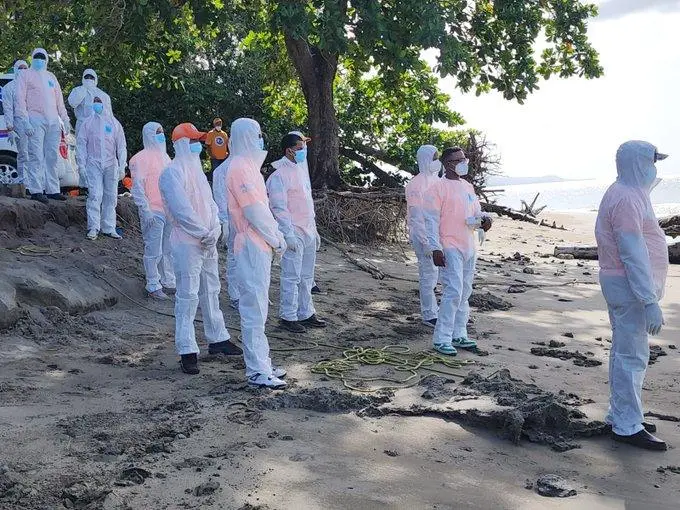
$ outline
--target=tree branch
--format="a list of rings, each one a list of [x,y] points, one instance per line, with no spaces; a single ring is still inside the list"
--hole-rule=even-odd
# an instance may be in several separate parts
[[[368,172],[374,173],[380,182],[382,184],[387,187],[394,188],[401,187],[401,183],[392,175],[378,167],[377,165],[355,151],[345,147],[340,147],[340,154],[345,157],[360,164]]]

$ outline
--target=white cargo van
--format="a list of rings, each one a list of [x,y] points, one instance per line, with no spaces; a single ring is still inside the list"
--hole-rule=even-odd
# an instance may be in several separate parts
[[[2,88],[14,78],[14,74],[0,74],[0,184],[13,184],[18,182],[19,177],[17,169],[17,149],[15,144],[10,139],[2,105]],[[75,137],[71,134],[62,133],[61,141],[59,146],[58,171],[61,189],[71,189],[79,187],[80,180],[75,162]]]

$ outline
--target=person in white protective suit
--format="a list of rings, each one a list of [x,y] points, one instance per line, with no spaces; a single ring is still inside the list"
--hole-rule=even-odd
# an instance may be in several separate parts
[[[99,97],[104,105],[105,109],[112,110],[111,105],[111,100],[108,94],[98,87],[98,74],[92,69],[87,69],[83,72],[82,81],[82,85],[75,87],[70,93],[67,100],[69,104],[73,109],[77,118],[75,129],[77,135],[84,121],[93,114],[92,106],[95,97]]]
[[[656,428],[643,422],[642,389],[649,357],[648,334],[657,335],[665,322],[659,303],[663,296],[668,267],[668,250],[664,232],[659,225],[650,201],[650,191],[657,182],[655,162],[668,157],[659,153],[652,144],[640,141],[629,141],[620,146],[616,154],[617,180],[606,192],[599,208],[595,230],[598,247],[601,289],[607,303],[613,335],[609,367],[610,403],[606,421],[612,425],[613,440],[652,450],[666,450],[666,443],[652,435]]]
[[[127,151],[125,137],[122,126],[100,99],[95,97],[92,107],[94,114],[84,121],[76,138],[76,157],[78,166],[86,171],[88,186],[88,195],[86,205],[88,227],[87,238],[95,241],[99,233],[115,239],[121,238],[116,229],[116,213],[118,181],[124,176],[127,159]]]
[[[405,191],[408,213],[407,220],[410,240],[418,261],[419,275],[419,289],[422,323],[433,328],[437,325],[438,308],[435,289],[439,276],[439,270],[434,264],[427,239],[424,210],[426,205],[426,199],[429,188],[439,180],[438,176],[442,165],[438,158],[437,148],[431,145],[423,145],[417,150],[416,158],[418,165],[418,173],[406,186]]]
[[[304,177],[302,165],[306,160],[307,150],[301,137],[295,134],[286,134],[281,141],[281,149],[284,155],[277,163],[276,169],[269,177],[266,183],[271,210],[286,241],[287,249],[281,260],[280,297],[280,320],[282,327],[292,332],[299,333],[305,332],[305,326],[317,328],[326,327],[326,322],[317,317],[313,303],[311,291],[313,284],[316,253],[320,245],[320,237],[316,229],[314,206],[309,179]]]
[[[55,76],[47,70],[48,56],[46,50],[37,47],[32,53],[31,67],[19,74],[16,87],[15,117],[20,119],[21,128],[27,139],[28,159],[23,180],[32,199],[45,203],[48,198],[55,200],[67,200],[60,192],[57,164],[59,144],[62,131],[69,133],[71,128],[60,85]]]
[[[18,183],[22,183],[24,178],[25,169],[28,157],[27,143],[27,139],[16,111],[16,89],[18,77],[24,70],[28,69],[28,64],[23,60],[18,60],[13,64],[14,75],[14,79],[2,87],[2,100],[4,117],[9,137],[16,147],[17,151],[17,175],[13,182]]]
[[[236,230],[233,226],[229,224],[229,213],[228,208],[225,177],[228,166],[228,158],[213,171],[213,183],[222,183],[223,185],[217,186],[213,185],[213,195],[219,211],[219,217],[222,227],[222,241],[227,249],[226,266],[226,273],[227,289],[231,308],[238,311],[239,307],[239,294],[236,270],[236,258],[234,252],[234,239],[236,234]]]
[[[148,122],[142,129],[143,144],[144,148],[130,159],[129,166],[133,183],[131,194],[138,208],[142,233],[144,241],[144,265],[146,276],[146,289],[150,297],[162,300],[169,299],[162,288],[175,290],[175,283],[170,238],[171,226],[166,217],[159,187],[159,177],[171,161],[166,151],[166,139],[162,126],[156,122]]]
[[[159,187],[166,212],[172,226],[171,239],[176,285],[175,308],[175,342],[182,369],[186,374],[199,374],[198,361],[199,349],[195,337],[194,322],[198,305],[201,309],[205,336],[207,340],[210,354],[241,355],[243,351],[231,342],[219,303],[220,284],[218,263],[217,242],[221,232],[217,206],[213,200],[211,190],[202,168],[200,156],[202,149],[201,140],[205,138],[206,133],[198,131],[193,124],[183,123],[175,127],[172,134],[175,157],[160,176]]]
[[[462,148],[448,148],[443,151],[441,161],[445,171],[444,177],[440,179],[429,188],[426,194],[424,213],[428,245],[435,265],[440,268],[440,274],[443,290],[438,318],[433,337],[434,350],[446,355],[457,355],[457,348],[468,349],[475,349],[477,345],[475,341],[468,338],[467,325],[469,318],[469,302],[475,270],[476,258],[475,231],[488,231],[491,227],[491,218],[481,212],[481,207],[473,186],[461,177],[468,175],[468,161]]]
[[[230,136],[230,156],[222,166],[226,167],[220,182],[213,176],[213,187],[224,186],[229,219],[225,224],[235,229],[233,246],[236,263],[236,272],[239,294],[239,306],[247,379],[250,384],[275,388],[285,387],[286,383],[281,378],[287,374],[284,369],[272,366],[269,354],[269,343],[264,331],[268,312],[268,293],[270,282],[273,250],[280,254],[286,251],[286,243],[270,210],[264,182],[260,170],[266,156],[260,125],[252,119],[242,118],[232,122]]]
[[[299,168],[301,171],[302,176],[306,183],[311,188],[310,175],[308,165],[308,161],[306,157],[304,162],[298,164]],[[311,140],[311,138],[307,137],[300,131],[292,131],[287,134],[298,135],[303,141],[303,145],[306,149],[308,144]],[[320,289],[315,279],[314,279],[312,286],[311,293],[321,295],[326,293]],[[280,160],[276,161],[271,164],[275,171],[283,158]]]

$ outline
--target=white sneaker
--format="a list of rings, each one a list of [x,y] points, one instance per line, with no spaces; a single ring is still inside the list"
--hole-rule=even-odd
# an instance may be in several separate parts
[[[108,237],[115,239],[122,239],[122,235],[121,237],[116,231],[114,231],[110,233],[106,233],[102,232],[102,234]]]
[[[97,239],[98,235],[98,231],[93,229],[91,230],[89,230],[86,237],[88,239],[93,241]]]
[[[287,374],[286,370],[280,367],[272,367],[272,376],[280,379],[284,378]]]
[[[284,388],[288,385],[286,382],[274,376],[275,375],[267,376],[260,373],[256,373],[248,378],[248,383],[255,386],[272,388],[273,389],[279,389]]]

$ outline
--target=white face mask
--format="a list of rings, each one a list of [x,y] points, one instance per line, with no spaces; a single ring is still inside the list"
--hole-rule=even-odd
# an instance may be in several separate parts
[[[96,80],[87,78],[83,80],[83,83],[86,88],[93,88],[97,85],[95,85],[95,81]]]
[[[468,167],[468,161],[466,160],[461,162],[456,165],[455,170],[456,174],[462,177],[467,175],[469,170]]]
[[[439,173],[441,169],[441,162],[438,160],[434,160],[431,162],[430,169],[430,173],[434,175]]]

